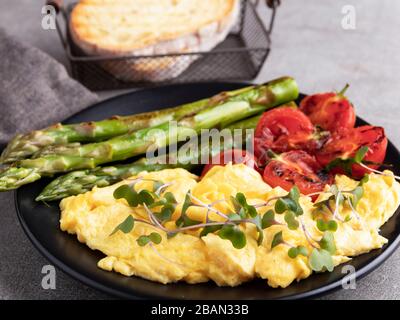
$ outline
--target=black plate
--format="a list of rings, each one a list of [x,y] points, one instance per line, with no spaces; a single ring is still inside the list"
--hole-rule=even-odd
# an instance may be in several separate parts
[[[21,188],[15,194],[15,202],[19,218],[25,232],[39,251],[55,265],[73,277],[88,285],[114,295],[125,298],[149,297],[154,298],[189,299],[274,299],[288,298],[293,299],[310,297],[323,294],[341,287],[342,275],[340,266],[331,273],[315,274],[308,278],[283,289],[272,289],[267,286],[266,281],[260,280],[255,280],[234,288],[221,288],[212,283],[192,285],[181,283],[165,285],[135,277],[126,277],[116,273],[104,271],[98,268],[96,264],[104,255],[98,251],[93,251],[83,244],[79,243],[75,237],[59,230],[59,213],[58,204],[54,203],[49,206],[35,202],[35,198],[50,180],[45,179]],[[117,97],[100,103],[70,118],[64,122],[69,123],[93,120],[99,120],[115,114],[126,115],[172,106],[210,96],[224,90],[232,90],[246,85],[235,83],[205,83],[195,84],[176,85],[138,91]],[[349,264],[353,265],[357,271],[358,278],[372,271],[391,255],[400,242],[400,208],[382,228],[380,233],[390,241],[383,248],[354,258]],[[400,154],[393,144],[389,143],[386,162],[394,165],[396,174],[400,174]],[[363,120],[358,119],[358,124],[365,124]]]

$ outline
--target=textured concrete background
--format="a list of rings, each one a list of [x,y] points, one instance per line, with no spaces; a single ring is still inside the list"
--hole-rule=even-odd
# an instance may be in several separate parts
[[[400,116],[400,40],[398,34],[400,30],[400,0],[302,0],[282,0],[273,35],[273,48],[270,56],[260,75],[255,81],[260,82],[283,75],[290,75],[296,78],[303,92],[315,92],[341,88],[347,82],[351,84],[348,94],[356,106],[358,115],[371,122],[385,127],[389,138],[400,147],[400,134],[398,128],[398,123]],[[0,199],[7,206],[0,208],[0,299],[98,299],[110,297],[85,286],[70,278],[57,269],[57,290],[43,290],[40,285],[42,277],[41,268],[48,263],[32,246],[22,231],[16,218],[12,193],[2,193]],[[32,44],[47,52],[62,63],[66,64],[66,59],[55,31],[45,31],[41,29],[41,0],[0,0],[0,24],[16,37]],[[325,299],[400,299],[400,249],[373,273],[357,282],[357,290],[342,290],[326,296]],[[344,30],[341,25],[342,15],[341,10],[344,5],[353,5],[356,10],[356,30]],[[99,94],[103,99],[121,92],[108,92]]]

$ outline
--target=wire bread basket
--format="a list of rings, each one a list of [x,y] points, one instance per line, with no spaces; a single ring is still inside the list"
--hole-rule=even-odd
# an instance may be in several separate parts
[[[271,42],[270,35],[272,31],[279,1],[267,0],[265,4],[269,7],[270,15],[267,28],[264,24],[256,9],[260,1],[241,0],[240,12],[238,21],[225,39],[210,51],[198,52],[148,55],[122,55],[104,56],[100,55],[90,56],[84,53],[73,41],[68,27],[71,12],[76,3],[65,6],[59,1],[48,1],[49,4],[55,7],[57,14],[56,24],[58,33],[70,64],[70,69],[73,77],[91,90],[105,90],[122,89],[143,86],[176,83],[236,80],[249,80],[255,78],[261,69],[270,51]],[[147,70],[148,77],[144,78],[135,69],[138,65]],[[173,68],[163,68],[162,65],[169,65]],[[152,81],[148,78],[157,80]]]

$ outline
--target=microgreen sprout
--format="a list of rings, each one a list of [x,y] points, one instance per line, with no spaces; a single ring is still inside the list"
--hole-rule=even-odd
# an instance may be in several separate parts
[[[338,158],[337,158],[331,161],[325,168],[328,171],[336,167],[339,167],[343,169],[346,174],[351,175],[352,175],[352,166],[355,164],[361,164],[367,153],[369,149],[367,146],[363,146],[358,150],[354,156],[355,157],[344,158],[346,159]]]
[[[293,259],[300,255],[307,257],[308,257],[308,249],[306,247],[302,246],[296,246],[298,247],[293,247],[288,250],[288,253],[289,257]]]
[[[346,204],[351,208],[352,212],[355,216],[359,216],[355,208],[356,208],[358,204],[364,193],[363,185],[368,181],[368,176],[365,176],[353,190],[340,190],[337,185],[332,185],[327,193],[332,194],[327,199],[314,203],[315,212],[314,210],[314,216],[319,216],[320,213],[324,214],[324,209],[327,209],[330,214],[331,214],[333,219],[342,222],[346,222],[350,221],[351,217],[347,215],[344,219],[340,215],[340,207]],[[317,222],[317,227],[322,231],[326,231],[323,230],[325,226],[321,220],[320,218]],[[333,222],[330,222],[332,228],[335,226]],[[334,209],[332,209],[332,204],[334,204]],[[325,230],[333,230],[327,226],[329,228]]]
[[[143,246],[142,247],[150,243],[158,244],[161,243],[162,239],[161,235],[159,233],[153,232],[148,235],[142,235],[136,240],[139,246]]]
[[[369,165],[382,165],[382,164],[369,161],[364,159],[370,149],[366,146],[363,146],[355,153],[354,157],[350,157],[345,159],[337,158],[331,161],[325,168],[328,171],[336,167],[339,167],[343,169],[345,173],[351,176],[352,172],[353,165],[358,165],[367,170],[374,173],[381,175],[395,178],[396,180],[400,180],[400,176],[388,173],[383,172],[370,167]]]
[[[370,171],[371,172],[384,176],[392,177],[397,180],[400,180],[400,176],[399,176],[392,174],[383,172],[372,168],[368,166],[363,163],[360,163],[359,165],[364,168]]]

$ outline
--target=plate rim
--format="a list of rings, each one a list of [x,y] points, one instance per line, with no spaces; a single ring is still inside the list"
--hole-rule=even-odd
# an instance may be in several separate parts
[[[113,288],[91,278],[81,273],[68,265],[48,251],[45,247],[35,236],[29,228],[20,210],[18,200],[18,189],[13,191],[14,203],[15,208],[20,225],[30,241],[39,252],[43,256],[60,270],[69,276],[83,284],[110,295],[125,299],[158,299],[163,300],[171,298],[155,294],[151,295],[143,293],[137,295]],[[253,84],[248,82],[193,82],[181,84],[164,85],[151,88],[143,88],[114,96],[104,100],[95,103],[82,110],[77,112],[63,120],[62,123],[82,113],[95,108],[99,105],[133,94],[144,91],[149,91],[156,88],[175,88],[188,85],[190,86],[198,84],[219,84],[223,86],[227,85],[239,85],[244,86]],[[355,278],[359,280],[371,273],[384,263],[394,252],[400,245],[400,231],[390,244],[386,244],[382,247],[383,251],[370,262],[355,271]],[[284,297],[276,298],[276,300],[284,300],[307,299],[319,297],[335,291],[340,290],[345,274],[341,278],[329,284],[301,293],[295,293]],[[399,153],[400,152],[388,138],[388,145]],[[363,119],[357,116],[357,120],[369,124]],[[182,300],[190,300],[185,298]]]

